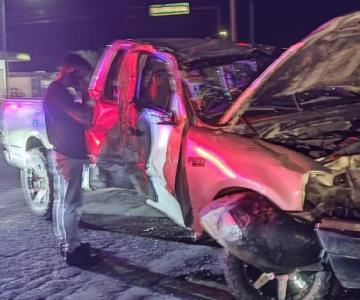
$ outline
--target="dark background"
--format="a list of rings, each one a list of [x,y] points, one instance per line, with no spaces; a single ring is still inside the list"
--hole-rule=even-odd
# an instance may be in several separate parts
[[[12,64],[10,71],[26,71],[41,70],[54,71],[59,58],[64,52],[83,49],[98,50],[117,38],[166,37],[204,37],[216,34],[219,28],[230,30],[228,0],[190,0],[191,14],[186,16],[152,17],[148,16],[148,4],[154,4],[178,2],[183,1],[161,0],[156,1],[136,0],[6,0],[7,20],[8,50],[15,52],[29,52],[32,56],[32,62]],[[286,47],[302,38],[319,25],[333,17],[360,9],[360,0],[254,0],[255,6],[255,42],[282,47]],[[238,0],[238,20],[239,40],[245,42],[249,40],[248,16],[249,6],[248,0]]]

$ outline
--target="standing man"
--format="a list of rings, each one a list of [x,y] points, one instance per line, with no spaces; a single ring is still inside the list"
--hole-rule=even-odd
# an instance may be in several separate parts
[[[81,187],[83,166],[88,160],[87,150],[85,138],[85,130],[91,125],[92,117],[92,111],[88,96],[88,88],[92,71],[91,65],[78,54],[70,53],[63,58],[60,68],[60,72],[56,80],[50,84],[44,102],[45,117],[48,137],[54,148],[49,154],[48,161],[52,171],[53,179],[53,191],[54,199],[52,216],[53,216],[55,234],[60,243],[60,252],[69,265],[86,266],[94,264],[97,257],[91,255],[90,243],[81,243],[78,230],[78,225],[80,218],[80,208],[82,204]]]

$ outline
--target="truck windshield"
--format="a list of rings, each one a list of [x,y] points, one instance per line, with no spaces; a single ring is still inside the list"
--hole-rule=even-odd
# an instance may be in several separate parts
[[[253,60],[243,60],[235,59],[224,63],[220,63],[214,59],[209,59],[196,64],[183,72],[183,78],[189,95],[190,101],[196,113],[201,120],[207,123],[216,124],[224,113],[251,82],[259,73],[257,61]]]

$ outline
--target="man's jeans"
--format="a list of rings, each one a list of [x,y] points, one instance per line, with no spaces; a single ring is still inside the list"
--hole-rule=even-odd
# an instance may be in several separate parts
[[[54,201],[52,214],[55,234],[61,245],[61,251],[65,252],[74,250],[80,243],[80,238],[78,228],[81,214],[80,209],[82,205],[82,193],[81,189],[83,166],[88,161],[86,160],[75,159],[54,151],[49,151],[48,159],[50,170],[53,176],[53,189]]]

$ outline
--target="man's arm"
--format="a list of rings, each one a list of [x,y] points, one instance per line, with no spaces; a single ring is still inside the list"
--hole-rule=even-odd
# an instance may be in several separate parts
[[[73,102],[69,104],[71,105],[66,105],[65,110],[68,115],[72,118],[79,123],[89,127],[92,125],[92,120],[93,112],[91,107],[89,106],[87,101],[83,97],[83,103],[77,103]]]
[[[73,119],[77,122],[89,128],[92,124],[92,109],[88,103],[88,96],[87,98],[83,92],[82,99],[82,103],[78,103],[74,102],[73,98],[65,90],[59,89],[53,89],[50,93],[50,97],[56,98],[56,105]]]

